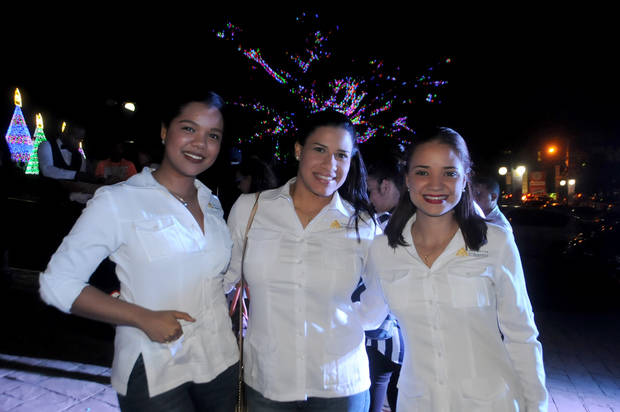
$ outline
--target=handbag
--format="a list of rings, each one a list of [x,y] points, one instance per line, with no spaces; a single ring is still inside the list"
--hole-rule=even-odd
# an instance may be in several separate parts
[[[257,192],[255,201],[248,220],[244,236],[243,249],[241,257],[240,280],[231,305],[231,315],[237,308],[239,319],[238,334],[237,339],[240,352],[237,401],[235,408],[235,412],[247,412],[247,406],[245,401],[243,360],[243,342],[244,338],[243,331],[243,322],[245,317],[247,320],[247,310],[243,296],[245,287],[244,274],[244,262],[247,243],[248,238],[248,234],[258,207],[258,200],[261,192]]]

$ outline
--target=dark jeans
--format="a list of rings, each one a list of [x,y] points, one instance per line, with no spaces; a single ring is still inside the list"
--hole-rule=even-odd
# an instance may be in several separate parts
[[[186,412],[201,411],[232,412],[236,403],[238,372],[238,364],[233,365],[210,382],[200,383],[187,382],[175,388],[153,397],[149,397],[147,381],[143,360],[141,354],[136,362],[129,378],[127,396],[118,394],[119,406],[123,412],[140,412],[144,411],[155,412]]]
[[[367,346],[366,348],[369,360],[370,377],[371,381],[370,394],[370,412],[381,412],[387,394],[388,403],[392,412],[396,412],[396,404],[398,392],[397,386],[401,365],[393,362],[375,349]]]
[[[369,405],[369,393],[366,391],[348,397],[332,398],[325,398],[311,397],[304,401],[279,402],[268,399],[264,397],[257,391],[246,385],[246,401],[250,412],[289,412],[298,411],[321,412],[367,412]]]

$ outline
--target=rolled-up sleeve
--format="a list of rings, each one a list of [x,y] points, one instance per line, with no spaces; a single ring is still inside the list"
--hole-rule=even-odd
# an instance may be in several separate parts
[[[534,321],[534,316],[526,288],[524,276],[518,250],[514,241],[507,235],[506,244],[502,251],[496,268],[497,278],[497,294],[499,326],[504,337],[504,343],[513,365],[521,381],[527,404],[527,411],[547,411],[548,396],[545,384],[545,375],[542,354],[542,346],[538,340],[538,331]]]
[[[118,212],[109,192],[104,188],[97,191],[94,197],[90,200],[68,235],[63,240],[57,251],[53,255],[46,269],[39,277],[40,289],[40,295],[45,302],[56,307],[65,313],[69,313],[73,303],[84,287],[88,285],[88,280],[102,260],[114,252],[122,244],[120,225],[118,218]]]

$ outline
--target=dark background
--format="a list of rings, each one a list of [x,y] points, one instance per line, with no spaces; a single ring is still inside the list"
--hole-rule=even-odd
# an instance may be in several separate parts
[[[350,59],[378,58],[401,67],[401,78],[411,80],[429,66],[449,56],[452,60],[440,77],[450,83],[441,90],[442,105],[417,104],[405,110],[417,126],[440,124],[456,129],[467,139],[478,172],[495,174],[500,162],[535,162],[536,153],[550,140],[570,140],[572,151],[583,152],[596,167],[583,191],[618,191],[620,117],[616,14],[609,9],[583,6],[510,4],[500,7],[469,7],[458,9],[440,3],[432,10],[412,3],[408,8],[384,2],[362,6],[331,6],[319,11],[318,25],[325,30],[339,26],[328,44],[340,62],[321,69],[320,75],[329,78],[348,74]],[[86,147],[89,158],[103,158],[105,142],[116,139],[131,140],[156,148],[159,144],[159,122],[153,110],[172,90],[190,87],[216,90],[226,98],[251,97],[289,112],[297,108],[295,100],[260,68],[252,71],[250,61],[236,50],[236,42],[221,41],[212,33],[230,21],[244,28],[244,47],[259,47],[272,67],[286,65],[285,50],[302,51],[309,26],[299,26],[295,19],[303,11],[266,4],[249,9],[240,3],[233,12],[212,9],[213,4],[190,5],[178,3],[148,4],[138,10],[108,3],[68,8],[39,8],[24,2],[18,11],[7,5],[1,26],[3,51],[0,96],[0,126],[6,131],[13,112],[14,87],[21,88],[24,113],[33,133],[35,112],[43,113],[48,138],[54,136],[61,120],[80,122],[87,126]],[[80,211],[67,209],[62,218],[45,221],[35,203],[13,202],[3,222],[4,237],[10,244],[12,265],[35,271],[18,277],[12,288],[3,288],[3,310],[14,313],[7,328],[17,330],[17,337],[2,341],[5,353],[25,352],[34,356],[60,356],[87,361],[98,356],[97,363],[110,364],[112,327],[61,313],[42,304],[37,293],[36,270],[41,270]],[[530,294],[535,310],[617,311],[618,278],[617,251],[586,256],[580,249],[572,255],[560,254],[576,231],[569,231],[564,214],[558,221],[541,214],[536,221],[513,222],[522,256]],[[253,117],[240,112],[227,119],[226,132],[230,140],[252,128]],[[130,116],[115,103],[135,100],[138,110]],[[616,236],[605,247],[616,250]],[[600,256],[613,258],[606,263]]]
[[[406,9],[389,3],[366,6],[343,6],[308,9],[270,6],[239,7],[234,12],[169,4],[166,9],[151,8],[139,10],[116,7],[94,9],[40,10],[35,14],[24,7],[4,24],[4,69],[1,102],[3,131],[10,121],[14,87],[21,87],[26,118],[34,124],[34,113],[43,112],[48,137],[63,118],[87,124],[87,147],[97,156],[102,141],[119,137],[152,143],[158,141],[159,121],[148,111],[171,90],[187,87],[214,89],[230,100],[242,95],[294,112],[296,101],[260,68],[252,71],[250,61],[236,50],[238,42],[219,40],[211,30],[222,28],[228,20],[243,28],[243,47],[258,47],[272,67],[290,67],[285,51],[301,52],[310,29],[319,27],[325,31],[338,27],[327,44],[334,54],[327,67],[316,71],[317,78],[333,78],[352,71],[351,59],[378,58],[401,68],[401,78],[409,81],[440,60],[450,56],[452,62],[440,78],[450,83],[439,91],[443,104],[416,104],[405,109],[415,127],[439,124],[454,128],[467,139],[479,171],[494,172],[508,149],[515,161],[526,161],[550,139],[570,139],[574,148],[617,147],[620,122],[618,117],[619,67],[616,57],[616,38],[610,9],[560,6],[456,9],[439,4],[433,9],[416,6]],[[227,123],[229,135],[242,134],[249,127],[247,115],[240,114]],[[135,101],[139,110],[130,118],[111,102]],[[319,19],[307,18],[305,26],[295,20],[305,10],[308,16],[318,13]]]

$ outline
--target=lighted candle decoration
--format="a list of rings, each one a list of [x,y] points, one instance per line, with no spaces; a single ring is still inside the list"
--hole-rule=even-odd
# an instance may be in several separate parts
[[[46,141],[46,138],[44,132],[44,127],[42,115],[39,112],[36,116],[36,129],[34,134],[35,140],[33,147],[32,153],[28,162],[25,174],[33,174],[38,175],[39,173],[38,148],[41,142]]]
[[[16,89],[14,98],[15,106],[12,118],[5,136],[11,155],[11,158],[14,162],[27,164],[30,158],[33,148],[33,144],[29,130],[27,126],[21,109],[22,103],[21,95],[18,88]]]
[[[83,146],[83,142],[81,141],[79,141],[78,148],[78,152],[82,155],[83,159],[86,159],[85,150],[84,152]]]
[[[453,63],[450,58],[443,59],[409,80],[400,75],[400,67],[392,67],[385,61],[362,56],[339,67],[345,67],[347,73],[365,73],[365,76],[339,75],[329,79],[318,78],[312,67],[330,59],[338,58],[327,46],[330,39],[341,28],[337,27],[327,31],[314,28],[305,39],[302,53],[285,50],[285,54],[291,63],[291,68],[276,67],[268,62],[260,48],[244,48],[241,34],[245,31],[229,21],[221,31],[214,31],[217,37],[224,40],[235,40],[238,51],[261,67],[269,77],[277,82],[308,111],[312,113],[330,108],[344,113],[351,118],[359,133],[358,142],[364,142],[379,134],[396,139],[401,143],[409,143],[416,131],[408,122],[408,117],[397,111],[414,104],[442,104],[440,89],[446,87],[449,82],[436,78],[438,67]],[[279,151],[279,138],[290,135],[296,130],[294,114],[277,110],[255,100],[250,102],[242,95],[232,104],[259,113],[265,118],[259,122],[255,132],[248,136],[237,138],[240,143],[269,138],[275,142],[277,159],[281,158]],[[304,15],[296,19],[298,24],[319,23],[318,15]],[[347,65],[356,69],[348,71]],[[358,67],[361,61],[364,67]]]

